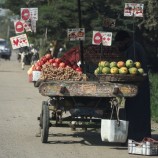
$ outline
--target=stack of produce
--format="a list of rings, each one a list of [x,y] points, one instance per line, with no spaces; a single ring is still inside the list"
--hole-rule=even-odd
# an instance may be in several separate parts
[[[72,68],[68,66],[64,67],[58,67],[51,65],[53,64],[47,63],[43,65],[42,69],[41,78],[39,79],[46,80],[44,79],[51,80],[66,80],[79,81],[83,80],[83,76],[84,77],[82,73],[76,71]]]
[[[138,61],[134,62],[130,59],[129,59],[125,61],[117,61],[119,62],[111,61],[113,62],[105,61],[101,61],[98,63],[98,67],[94,72],[95,75],[102,74],[129,74],[136,75],[140,74],[143,75],[144,73],[144,71],[142,67],[141,68],[141,63]]]
[[[85,74],[82,73],[82,69],[78,66],[76,64],[74,65],[70,65],[70,63],[63,62],[60,58],[52,58],[51,54],[46,54],[46,55],[40,58],[40,60],[35,63],[28,71],[28,73],[31,73],[33,71],[41,71],[41,74],[40,79],[43,80],[68,80],[77,81],[86,80]]]

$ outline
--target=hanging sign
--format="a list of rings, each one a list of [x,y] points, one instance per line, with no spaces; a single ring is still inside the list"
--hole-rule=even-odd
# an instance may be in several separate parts
[[[30,20],[28,21],[23,21],[23,25],[26,32],[32,32],[31,25],[31,21]]]
[[[102,32],[102,44],[105,46],[111,46],[112,40],[112,32]]]
[[[92,44],[96,45],[100,45],[102,41],[102,37],[101,32],[97,31],[93,31],[93,35]]]
[[[33,20],[37,21],[38,19],[38,8],[29,8],[31,17],[31,20]]]
[[[31,28],[34,33],[36,33],[36,20],[31,20]]]
[[[93,33],[92,44],[96,45],[100,45],[101,43],[105,46],[111,46],[112,40],[112,32],[107,32],[93,31]]]
[[[26,32],[30,32],[28,31],[32,32],[31,27],[31,22],[29,21],[17,20],[19,21],[14,21],[15,32],[16,34],[21,33],[25,32],[24,31],[25,29]]]
[[[22,47],[29,46],[29,44],[28,39],[26,34],[22,34],[22,35],[11,37],[10,39],[12,47],[12,49],[17,49]]]
[[[71,41],[81,40],[85,40],[85,29],[83,28],[75,28],[73,29],[68,29],[67,32],[68,39]]]
[[[25,21],[29,20],[30,18],[30,12],[29,8],[21,8],[21,19]]]
[[[19,21],[21,20],[17,21],[14,21],[15,34],[16,33],[23,33],[24,31],[23,21]]]
[[[144,5],[145,4],[136,4],[134,12],[134,16],[137,17],[143,17]]]
[[[124,16],[132,16],[139,17],[143,17],[144,4],[132,3],[125,3],[124,14]]]
[[[25,21],[32,20],[36,20],[37,22],[38,18],[38,8],[21,8],[21,19]]]

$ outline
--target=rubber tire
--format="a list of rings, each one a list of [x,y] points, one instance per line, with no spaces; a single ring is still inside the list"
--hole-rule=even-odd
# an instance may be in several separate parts
[[[48,139],[49,131],[49,110],[48,105],[46,101],[43,101],[42,104],[42,111],[41,115],[42,113],[41,118],[42,116],[41,120],[42,122],[41,129],[41,139],[42,143],[47,143]]]

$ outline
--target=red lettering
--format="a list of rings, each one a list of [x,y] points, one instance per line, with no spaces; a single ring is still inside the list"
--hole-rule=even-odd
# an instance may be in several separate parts
[[[13,40],[13,44],[17,46],[18,46],[19,42],[19,40],[17,39],[15,40]]]
[[[94,35],[94,39],[93,39],[95,44],[100,44],[102,40],[102,36],[100,32],[98,32]]]
[[[23,23],[20,21],[19,20],[16,24],[16,32],[21,33],[24,31]]]

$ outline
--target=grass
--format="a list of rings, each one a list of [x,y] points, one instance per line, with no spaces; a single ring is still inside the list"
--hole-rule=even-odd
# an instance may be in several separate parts
[[[151,91],[151,116],[154,121],[158,122],[158,73],[150,73],[149,75]]]

